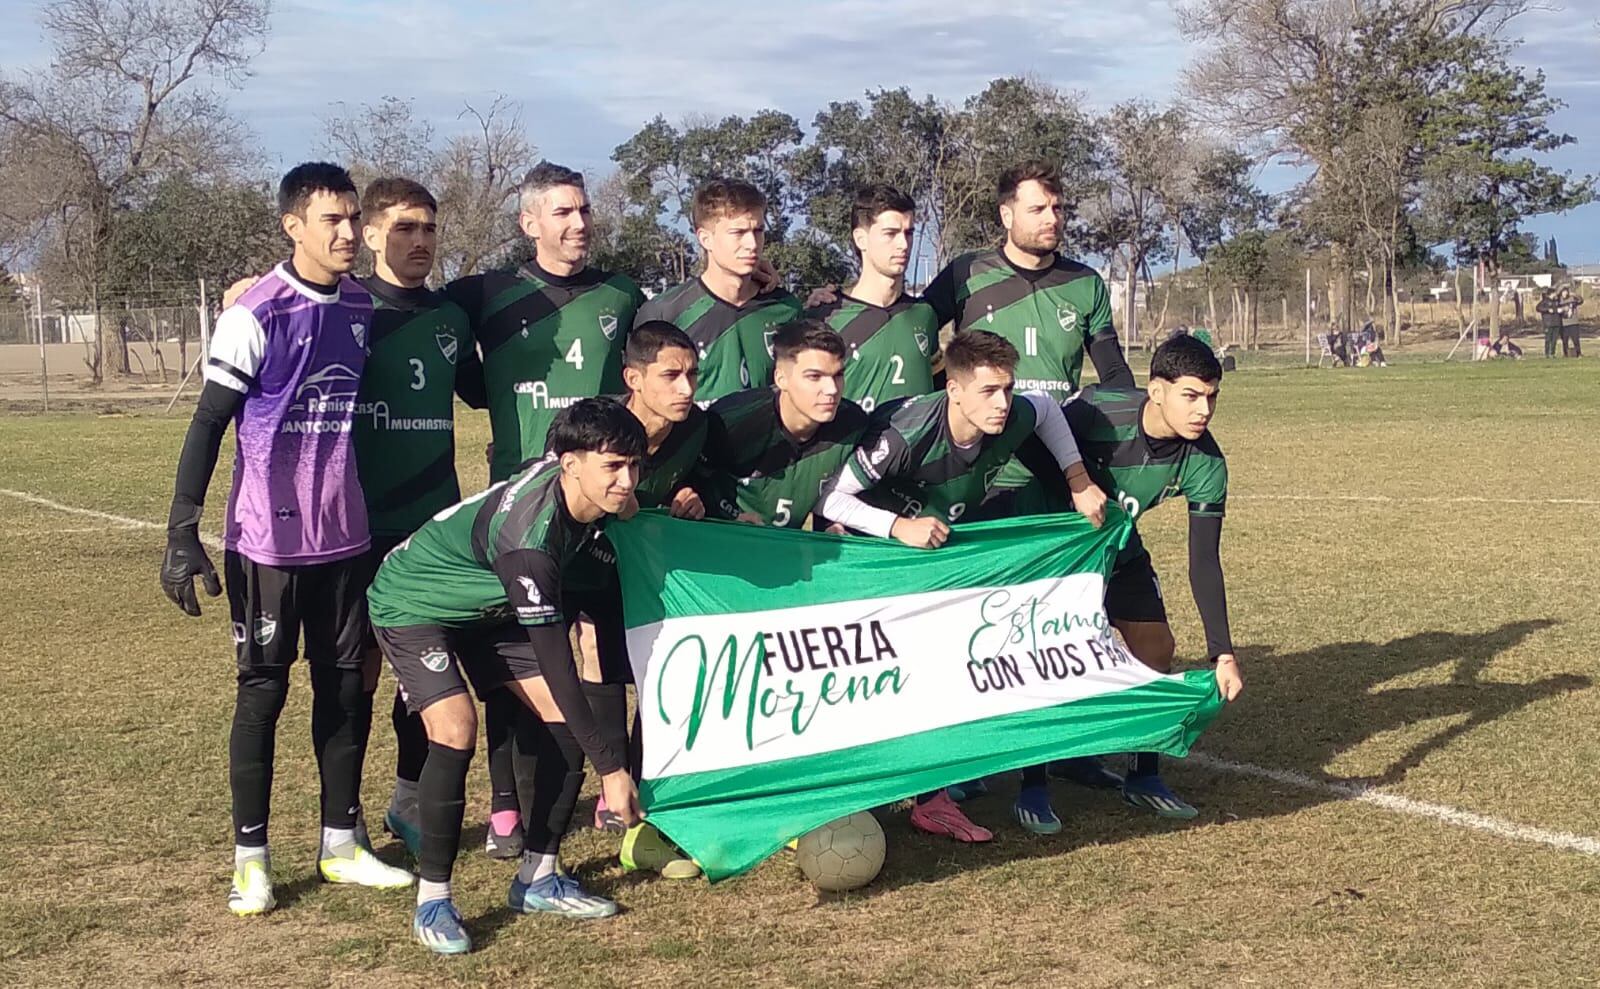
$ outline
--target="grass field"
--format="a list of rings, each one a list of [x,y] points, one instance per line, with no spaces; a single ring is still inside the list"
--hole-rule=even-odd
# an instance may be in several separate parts
[[[610,836],[574,832],[565,849],[569,865],[627,908],[620,918],[587,926],[511,914],[503,904],[510,869],[482,857],[483,758],[474,761],[468,838],[456,889],[479,950],[462,959],[435,959],[408,941],[411,895],[321,886],[314,879],[316,800],[305,674],[298,672],[280,736],[273,830],[280,909],[263,919],[237,920],[224,907],[231,861],[225,759],[233,689],[226,606],[213,601],[200,621],[181,616],[155,582],[162,534],[21,499],[14,492],[137,520],[163,521],[186,416],[0,416],[0,674],[0,985],[1016,985],[1570,986],[1595,984],[1600,929],[1599,719],[1600,373],[1591,361],[1402,365],[1382,371],[1248,371],[1229,378],[1216,426],[1234,481],[1223,550],[1246,693],[1200,743],[1206,758],[1172,766],[1167,778],[1202,811],[1186,826],[1138,815],[1112,798],[1055,784],[1062,835],[1030,837],[1008,822],[1009,783],[971,811],[1000,836],[986,849],[957,848],[911,831],[903,814],[883,815],[890,855],[882,877],[862,894],[822,901],[782,857],[719,887],[644,881],[620,873]],[[1198,656],[1204,645],[1184,580],[1183,508],[1169,506],[1141,523],[1166,580],[1181,655]],[[385,717],[378,717],[366,776],[369,807],[387,800],[393,749]],[[482,486],[484,425],[470,416],[461,443],[464,487]],[[212,493],[215,525],[228,471],[225,458]]]

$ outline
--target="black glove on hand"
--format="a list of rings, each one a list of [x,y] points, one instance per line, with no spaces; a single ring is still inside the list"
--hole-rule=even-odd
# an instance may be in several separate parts
[[[198,617],[201,612],[193,581],[195,575],[201,576],[207,596],[216,597],[221,594],[222,588],[216,571],[205,551],[199,537],[197,525],[183,525],[168,529],[168,541],[160,572],[161,585],[167,597],[189,615]]]

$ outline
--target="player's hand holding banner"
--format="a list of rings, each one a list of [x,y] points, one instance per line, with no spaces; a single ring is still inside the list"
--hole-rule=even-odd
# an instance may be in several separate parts
[[[1115,641],[1102,609],[1105,578],[1132,525],[1113,507],[1101,529],[1073,515],[962,526],[934,553],[889,541],[673,519],[654,511],[606,530],[616,546],[644,735],[642,796],[651,821],[696,858],[712,881],[745,871],[803,832],[843,815],[979,776],[1066,757],[1130,751],[1184,755],[1222,705],[1212,671],[1163,676],[1147,669]]]

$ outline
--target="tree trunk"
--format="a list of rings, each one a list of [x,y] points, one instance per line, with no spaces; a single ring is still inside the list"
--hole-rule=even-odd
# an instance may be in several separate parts
[[[1467,324],[1462,302],[1459,261],[1454,268],[1454,286],[1455,310],[1458,323],[1458,336],[1465,331]]]
[[[1497,257],[1492,255],[1484,259],[1485,277],[1490,289],[1489,312],[1489,338],[1491,343],[1499,338],[1501,321],[1500,306],[1500,293],[1498,283],[1499,269]]]
[[[1220,329],[1218,322],[1215,295],[1214,285],[1208,284],[1207,289],[1209,320],[1208,327],[1213,334],[1219,333]]]
[[[1125,275],[1124,321],[1127,334],[1127,349],[1131,351],[1136,342],[1140,345],[1141,349],[1145,349],[1138,325],[1136,307],[1136,298],[1138,282],[1136,265],[1130,260]]]
[[[1330,300],[1332,322],[1339,329],[1350,332],[1354,298],[1353,276],[1354,268],[1347,248],[1335,242],[1330,251],[1331,277],[1337,296],[1336,300]]]

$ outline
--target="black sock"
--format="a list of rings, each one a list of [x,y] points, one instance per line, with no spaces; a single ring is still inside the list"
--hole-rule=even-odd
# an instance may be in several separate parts
[[[421,878],[431,882],[449,882],[459,847],[465,804],[465,785],[473,751],[457,749],[431,741],[419,782],[418,809],[420,837],[418,865]]]
[[[570,823],[584,778],[582,749],[565,723],[546,724],[540,721],[540,747],[528,812],[524,822],[525,833],[524,846],[526,851],[555,854]]]
[[[582,688],[593,714],[602,739],[613,752],[626,758],[629,751],[626,688],[624,684],[612,684],[583,682]]]
[[[1021,784],[1023,788],[1048,786],[1047,768],[1045,764],[1040,764],[1026,767],[1022,771],[1022,780]]]
[[[419,779],[428,754],[428,742],[425,729],[420,714],[413,714],[408,711],[405,703],[397,688],[391,715],[391,720],[396,739],[397,750],[396,763],[396,778],[416,783]]]
[[[372,718],[373,692],[366,691],[361,670],[311,664],[310,675],[313,690],[312,737],[322,783],[322,826],[336,828],[354,828],[360,807],[360,783]]]
[[[266,844],[275,748],[276,725],[287,695],[287,670],[282,676],[246,674],[239,679],[229,745],[230,779],[235,845],[263,848]]]
[[[1145,777],[1159,775],[1159,754],[1151,752],[1134,753],[1130,756],[1128,777]]]
[[[918,794],[915,799],[915,804],[922,805],[928,803],[937,797],[944,790],[936,790]]]
[[[514,744],[519,713],[526,707],[508,687],[489,691],[483,699],[488,765],[491,787],[491,813],[519,810]]]
[[[630,772],[635,782],[639,782],[642,776],[642,720],[640,716],[639,706],[636,704],[628,746],[628,755]]]

